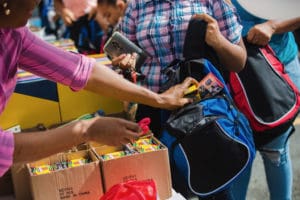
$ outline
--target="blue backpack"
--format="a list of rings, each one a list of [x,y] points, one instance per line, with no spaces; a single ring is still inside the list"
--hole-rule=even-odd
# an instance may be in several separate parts
[[[172,113],[167,120],[160,140],[168,147],[171,166],[173,176],[182,176],[185,183],[181,182],[181,184],[185,184],[192,193],[199,196],[207,196],[213,194],[222,190],[229,186],[243,171],[249,165],[251,165],[255,156],[255,148],[252,136],[252,132],[248,122],[244,115],[236,108],[224,81],[218,70],[206,59],[198,59],[196,60],[182,61],[170,68],[173,73],[172,77],[181,76],[177,79],[181,80],[188,75],[200,80],[209,73],[212,73],[225,87],[215,95],[202,99],[177,110]]]

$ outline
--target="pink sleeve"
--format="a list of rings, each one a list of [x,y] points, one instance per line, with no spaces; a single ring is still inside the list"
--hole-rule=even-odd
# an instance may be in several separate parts
[[[28,28],[25,28],[20,31],[22,35],[23,47],[20,56],[19,63],[19,67],[34,74],[59,83],[70,86],[70,88],[76,91],[82,89],[86,84],[92,68],[95,63],[95,59],[89,58],[83,55],[66,51],[53,46],[42,40],[33,34]]]
[[[13,162],[14,143],[14,140],[13,133],[8,131],[4,131],[0,129],[0,177],[4,175],[4,174],[11,166]]]

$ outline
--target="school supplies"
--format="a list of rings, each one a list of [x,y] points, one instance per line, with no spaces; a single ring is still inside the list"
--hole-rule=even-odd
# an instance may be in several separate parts
[[[208,73],[199,83],[196,87],[196,85],[192,85],[192,86],[188,88],[188,90],[185,94],[186,97],[190,97],[194,99],[194,100],[198,100],[214,96],[220,92],[224,87],[223,83],[212,73]]]

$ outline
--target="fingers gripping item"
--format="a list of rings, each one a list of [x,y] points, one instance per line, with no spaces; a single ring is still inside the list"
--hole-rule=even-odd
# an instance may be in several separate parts
[[[200,84],[196,85],[195,84],[189,87],[185,94],[186,97],[194,98],[195,100],[199,100],[204,98],[211,97],[216,95],[224,88],[224,84],[214,75],[212,73],[208,73],[199,83]]]
[[[190,86],[187,91],[186,90],[184,94],[187,95],[192,93],[198,90],[198,86],[194,84]]]
[[[105,54],[111,59],[115,57],[122,55],[120,54],[137,53],[136,61],[136,65],[135,67],[136,69],[140,69],[140,68],[148,57],[148,54],[143,50],[128,39],[119,32],[116,31],[106,43],[103,50],[104,50]]]

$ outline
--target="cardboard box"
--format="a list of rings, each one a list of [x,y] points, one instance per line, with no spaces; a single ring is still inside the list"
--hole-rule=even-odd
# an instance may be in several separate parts
[[[11,167],[13,184],[14,191],[14,195],[16,199],[17,200],[31,200],[32,198],[30,188],[29,173],[26,164],[15,164]]]
[[[31,194],[30,181],[30,174],[29,172],[26,164],[14,164],[11,168],[12,179],[14,195],[16,199],[17,200],[31,200],[33,199]],[[88,145],[89,144],[83,143],[65,152],[70,152],[86,150],[90,149]]]
[[[103,189],[99,166],[99,161],[95,155],[90,151],[80,151],[72,153],[64,153],[58,154],[36,162],[27,164],[27,167],[30,172],[30,180],[31,188],[33,199],[40,200],[78,200],[96,200],[100,198],[103,194]],[[31,171],[31,167],[39,166],[47,164],[51,164],[65,160],[70,160],[80,158],[85,158],[89,157],[92,161],[92,162],[79,166],[75,167],[67,168],[60,170],[54,171],[47,174],[34,175]]]
[[[101,155],[114,152],[122,149],[122,147],[116,148],[117,147],[112,148],[111,146],[104,146],[93,148],[93,150],[97,156],[100,160],[102,177],[103,177],[104,190],[108,191],[113,185],[130,180],[141,180],[154,179],[158,192],[160,199],[163,200],[170,198],[172,194],[172,189],[170,167],[169,162],[168,151],[166,147],[160,143],[157,139],[153,138],[154,140],[162,146],[162,148],[158,150],[148,152],[129,155],[122,157],[109,160],[103,160]]]

